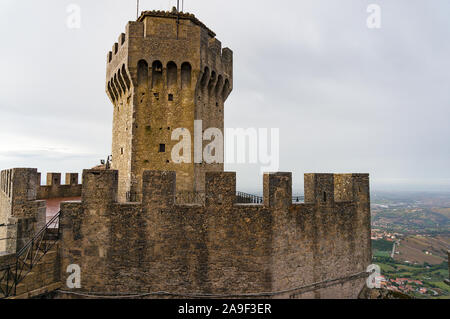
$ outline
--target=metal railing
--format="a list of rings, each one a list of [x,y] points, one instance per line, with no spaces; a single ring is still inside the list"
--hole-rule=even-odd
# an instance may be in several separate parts
[[[141,201],[141,195],[136,192],[127,192],[126,195],[126,201],[130,203],[136,203]]]
[[[236,195],[236,203],[260,204],[264,203],[263,202],[263,198],[262,196],[254,195],[242,192],[237,192]],[[292,203],[296,204],[297,203],[303,203],[304,201],[304,196],[302,195],[294,195],[296,196],[292,196]]]
[[[236,195],[236,203],[243,203],[248,204],[246,203],[253,204],[262,204],[263,202],[263,197],[246,193],[242,192],[237,192]]]
[[[299,195],[297,196],[293,196],[292,199],[292,203],[304,203],[304,197],[303,195]]]
[[[18,251],[15,257],[15,263],[4,266],[0,271],[0,299],[15,296],[17,287],[33,269],[36,265],[53,247],[59,241],[59,228],[60,212],[58,212],[37,234]]]
[[[179,191],[176,195],[176,204],[201,204],[205,202],[205,193],[199,192]],[[236,203],[241,204],[263,204],[263,198],[264,197],[243,192],[238,191],[236,194]],[[126,198],[127,202],[140,202],[141,198],[140,194],[133,192],[126,192]],[[304,202],[304,195],[293,195],[292,198],[292,204],[300,203]]]

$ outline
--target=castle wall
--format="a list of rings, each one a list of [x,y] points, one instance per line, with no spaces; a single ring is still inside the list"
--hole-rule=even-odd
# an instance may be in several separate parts
[[[148,171],[144,172],[142,202],[121,204],[117,202],[118,171],[89,171],[83,172],[83,198],[81,203],[64,203],[62,207],[61,228],[62,234],[61,251],[63,271],[70,264],[80,264],[82,273],[82,291],[99,292],[148,292],[163,291],[181,294],[236,294],[280,291],[332,279],[342,278],[364,270],[371,263],[360,251],[370,250],[370,246],[359,240],[371,229],[364,222],[371,212],[357,209],[362,204],[352,201],[336,202],[332,194],[323,202],[314,199],[323,199],[323,189],[334,194],[334,175],[313,174],[304,178],[314,183],[304,187],[313,187],[311,194],[317,194],[302,205],[291,205],[291,173],[268,174],[264,176],[264,205],[235,204],[235,173],[207,173],[205,181],[206,200],[203,205],[177,205],[175,201],[176,186],[176,172]],[[276,296],[287,298],[356,298],[364,283],[363,279],[344,281],[336,285],[304,293],[296,291]],[[354,175],[353,182],[358,182],[358,176],[364,180],[367,175]],[[67,274],[62,271],[60,280],[65,281]]]
[[[0,227],[0,252],[7,251],[7,239],[9,219],[11,217],[12,209],[12,170],[4,170],[0,172],[0,225],[4,225]]]
[[[61,184],[61,173],[47,173],[47,185],[41,185],[41,175],[42,174],[38,173],[37,182],[37,200],[43,200],[55,198],[76,197],[80,197],[81,193],[82,185],[78,183],[78,173],[66,173],[66,184],[64,185]]]
[[[305,174],[305,204],[291,206],[289,202],[290,197],[288,192],[291,188],[290,175],[284,182],[275,176],[270,187],[277,187],[280,194],[285,195],[284,208],[279,210],[276,220],[275,243],[273,266],[281,271],[276,272],[275,285],[275,290],[287,289],[325,281],[331,279],[343,278],[359,272],[364,272],[371,261],[365,255],[371,255],[370,241],[364,241],[360,238],[370,233],[370,224],[363,224],[360,220],[370,218],[370,212],[369,208],[359,211],[360,198],[354,198],[353,191],[354,184],[368,192],[369,188],[368,182],[361,182],[356,175],[348,174],[348,188],[343,188],[339,182],[343,176],[339,174]],[[281,297],[289,298],[356,298],[365,283],[365,278],[357,277],[353,280],[343,281],[342,283],[302,294],[298,292],[288,293]]]
[[[6,251],[14,253],[33,237],[37,230],[41,229],[45,224],[45,202],[37,200],[37,184],[38,174],[36,169],[18,168],[6,170],[0,172],[0,223],[7,226],[0,227],[0,239],[8,238],[5,240],[0,240],[0,251]]]

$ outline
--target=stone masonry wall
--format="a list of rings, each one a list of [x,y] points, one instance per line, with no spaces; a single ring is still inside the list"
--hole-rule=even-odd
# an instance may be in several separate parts
[[[41,200],[46,199],[58,198],[71,197],[77,197],[81,196],[81,185],[78,180],[78,173],[66,173],[65,178],[65,183],[63,186],[61,183],[61,173],[47,173],[47,181],[46,185],[41,185],[41,175],[42,174],[38,173],[37,180],[37,199]]]
[[[178,16],[171,13],[144,12],[138,21],[129,22],[125,33],[121,34],[107,58],[107,76],[106,91],[114,106],[112,156],[113,154],[112,168],[119,170],[119,202],[126,202],[126,192],[141,193],[142,188],[142,175],[145,170],[177,171],[177,190],[183,192],[188,191],[204,192],[205,171],[223,171],[223,164],[194,163],[194,120],[203,120],[202,133],[211,127],[220,129],[223,135],[224,121],[224,103],[232,89],[232,51],[227,48],[223,49],[213,33],[191,15],[182,14],[177,24]],[[191,163],[173,163],[171,151],[179,141],[172,141],[172,132],[179,128],[185,128],[191,141]],[[199,141],[203,148],[212,141]]]
[[[295,205],[291,203],[291,173],[265,174],[264,179],[264,205],[235,204],[235,173],[207,173],[205,181],[206,200],[204,205],[179,205],[175,204],[176,172],[144,171],[142,202],[121,204],[117,202],[118,172],[87,170],[83,173],[83,197],[80,203],[66,203],[62,205],[60,253],[63,271],[70,264],[80,264],[82,273],[82,292],[136,293],[162,291],[181,294],[186,293],[238,294],[270,292],[296,288],[325,280],[340,278],[364,271],[370,263],[370,212],[368,208],[368,175],[347,175],[349,188],[334,187],[334,180],[339,175],[323,174],[306,174],[305,179],[305,204]],[[294,292],[276,296],[285,298],[356,298],[364,283],[363,279],[345,281],[341,284],[306,293]],[[351,192],[341,195],[354,200],[338,202],[334,200],[334,193]],[[67,274],[62,271],[60,281],[65,282]]]
[[[8,238],[0,241],[0,251],[5,251],[13,253],[22,248],[25,243],[29,241],[38,230],[45,226],[45,202],[37,200],[37,184],[38,176],[37,169],[19,168],[1,171],[0,176],[0,224],[4,224],[8,227],[0,227],[7,230],[0,234],[0,238]]]

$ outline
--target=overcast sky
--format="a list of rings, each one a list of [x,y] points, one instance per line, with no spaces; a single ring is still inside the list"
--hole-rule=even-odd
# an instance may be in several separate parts
[[[225,105],[225,126],[233,128],[280,128],[280,171],[293,171],[294,192],[303,193],[303,174],[309,172],[352,172],[371,173],[372,189],[425,190],[450,190],[450,0],[341,0],[261,1],[185,0],[185,11],[193,13],[216,33],[224,47],[230,47],[234,52],[234,90]],[[35,167],[42,171],[73,172],[92,167],[111,152],[112,106],[104,91],[106,55],[128,22],[136,18],[136,0],[65,1],[61,0],[0,0],[0,168]],[[262,178],[257,165],[227,165],[227,170],[237,170],[238,188],[247,191],[261,191]],[[367,5],[375,3],[381,7],[381,29],[367,28]],[[77,3],[81,9],[81,29],[67,28],[67,5]],[[169,9],[177,2],[166,0],[141,0],[141,10]]]

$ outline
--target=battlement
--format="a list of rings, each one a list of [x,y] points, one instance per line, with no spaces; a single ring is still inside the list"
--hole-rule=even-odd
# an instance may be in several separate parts
[[[65,184],[61,184],[61,173],[57,173],[49,172],[46,179],[46,185],[41,185],[41,173],[37,173],[36,186],[37,184],[37,199],[40,200],[55,198],[76,197],[81,197],[81,190],[82,186],[79,182],[79,173],[65,173]]]
[[[137,87],[139,78],[138,71],[140,62],[147,70],[148,77],[160,77],[165,79],[169,76],[166,72],[170,73],[173,66],[168,65],[172,63],[176,65],[177,73],[181,75],[177,85],[181,88],[191,88],[182,85],[182,79],[187,79],[187,76],[182,74],[184,65],[189,65],[189,71],[199,79],[193,79],[192,83],[197,84],[205,70],[214,72],[228,81],[227,88],[231,93],[232,83],[232,68],[233,52],[228,48],[222,48],[221,42],[215,38],[215,33],[210,30],[192,14],[161,11],[144,11],[137,21],[131,21],[127,24],[125,33],[120,34],[117,42],[113,44],[112,50],[107,53],[107,69],[106,92],[114,104],[123,97],[128,97],[132,87]],[[168,45],[161,46],[161,42],[174,41]],[[154,83],[154,79],[149,79],[150,83]]]
[[[14,169],[1,170],[0,175],[0,224],[9,226],[7,227],[0,227],[0,238],[5,240],[0,241],[0,252],[7,251],[13,254],[24,245],[28,240],[32,238],[36,231],[45,225],[45,202],[37,200],[38,183],[37,182],[37,169],[27,168],[12,168]]]
[[[2,170],[0,173],[0,187],[1,191],[2,199],[6,199],[12,204],[22,204],[27,201],[36,200],[37,182],[37,169],[23,168],[14,168],[12,169]]]
[[[176,199],[176,173],[167,171],[143,171],[142,201],[135,203],[118,203],[118,172],[113,170],[84,170],[83,175],[83,201],[63,203],[61,207],[62,247],[62,268],[74,262],[86,270],[83,279],[83,289],[87,291],[105,291],[111,287],[126,291],[166,291],[180,293],[254,293],[285,290],[318,282],[332,278],[340,278],[364,271],[371,261],[370,238],[370,209],[364,193],[368,192],[368,174],[305,174],[305,193],[308,203],[292,204],[292,173],[272,173],[264,175],[264,204],[236,204],[236,174],[232,172],[205,172],[205,204],[177,204]],[[333,297],[356,298],[365,281],[357,278],[330,287],[318,288],[312,293],[284,294],[282,298],[328,298]],[[125,270],[132,266],[142,275],[133,280]],[[107,257],[108,263],[101,262]]]
[[[292,203],[292,173],[265,173],[263,179],[263,203],[251,205],[272,208],[305,205],[333,206],[339,203],[350,203],[369,202],[369,174],[305,174],[305,203]],[[146,205],[181,206],[176,203],[176,173],[167,171],[143,171],[143,187],[141,195],[142,203]],[[238,206],[249,204],[236,204],[236,172],[207,172],[205,179],[205,200],[204,207],[215,206]],[[92,200],[99,201],[106,201],[110,203],[117,203],[118,183],[118,172],[113,170],[84,170],[83,175],[83,194],[92,194]],[[83,196],[83,201],[89,201],[91,197]],[[185,204],[200,204],[195,202]]]
[[[4,170],[0,172],[0,189],[3,193],[8,199],[12,199],[12,188],[13,184],[12,175],[13,170],[9,169],[10,170]]]

